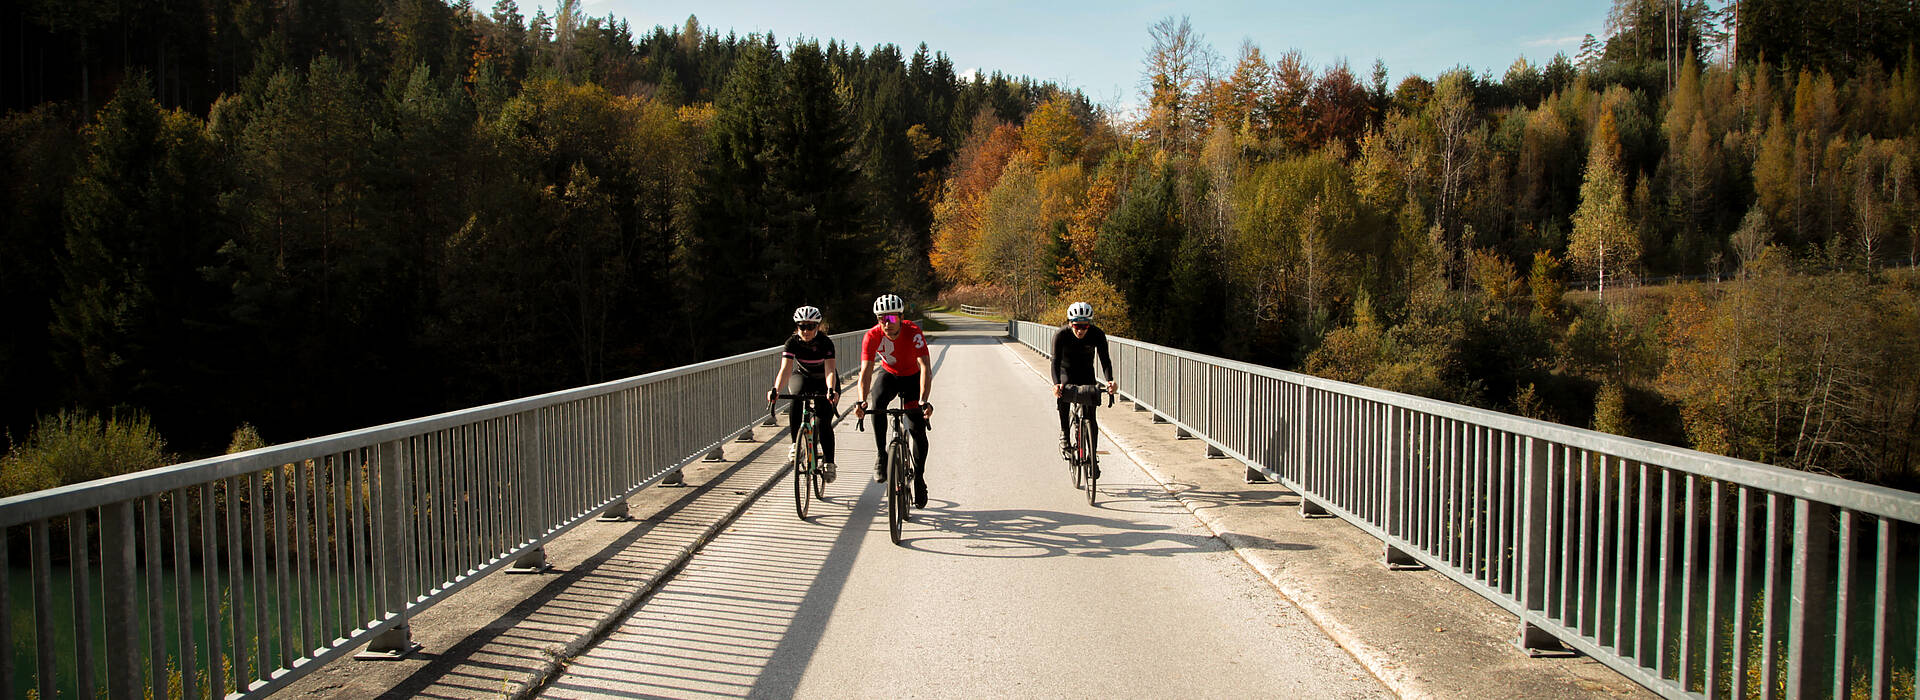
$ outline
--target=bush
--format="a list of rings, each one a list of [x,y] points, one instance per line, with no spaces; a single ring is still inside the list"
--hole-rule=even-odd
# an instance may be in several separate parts
[[[1095,312],[1095,323],[1107,334],[1120,337],[1133,337],[1135,331],[1130,310],[1124,295],[1096,273],[1089,275],[1062,291],[1053,305],[1043,312],[1037,322],[1056,326],[1065,324],[1067,307],[1073,303],[1083,301],[1092,305]]]
[[[12,446],[6,457],[0,459],[0,486],[9,495],[98,479],[164,466],[175,462],[175,457],[167,452],[165,441],[152,426],[150,418],[144,412],[130,411],[124,416],[117,412],[105,417],[76,409],[41,418],[24,443]]]

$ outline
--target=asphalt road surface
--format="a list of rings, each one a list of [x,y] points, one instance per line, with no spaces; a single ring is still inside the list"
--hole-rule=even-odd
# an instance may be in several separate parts
[[[549,698],[729,697],[1312,697],[1318,700],[1389,696],[1382,686],[1119,451],[1103,454],[1099,502],[1091,507],[1071,484],[1057,449],[1057,422],[1048,385],[992,336],[1002,325],[968,324],[946,315],[955,331],[933,339],[935,418],[927,473],[931,500],[906,526],[902,546],[889,542],[880,487],[872,478],[875,449],[870,432],[856,432],[850,415],[837,428],[840,476],[804,522],[795,517],[790,479],[784,477],[619,626],[540,690]]]

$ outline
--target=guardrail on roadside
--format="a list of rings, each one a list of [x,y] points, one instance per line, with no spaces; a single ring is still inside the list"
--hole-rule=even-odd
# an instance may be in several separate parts
[[[718,458],[722,443],[745,436],[767,413],[763,392],[781,362],[778,349],[768,349],[640,376],[0,499],[0,562],[27,561],[26,568],[0,567],[0,696],[91,697],[265,696],[363,644],[371,655],[399,657],[413,649],[407,620],[485,575],[508,568],[545,569],[543,544],[597,515],[625,516],[626,499],[647,487],[677,478],[680,468],[704,457]],[[855,357],[860,332],[832,336],[839,357]],[[15,668],[16,654],[32,660],[32,668]]]
[[[1430,567],[1519,617],[1518,645],[1532,652],[1564,646],[1588,655],[1666,697],[1848,696],[1856,689],[1874,698],[1913,697],[1920,578],[1913,544],[1920,535],[1920,495],[1288,372],[1109,336],[1122,395],[1206,443],[1211,453],[1233,457],[1300,494],[1302,514],[1333,514],[1384,541],[1385,565]],[[1008,333],[1043,355],[1050,353],[1054,327],[1012,320]]]
[[[994,307],[962,304],[959,309],[962,313],[979,316],[984,315],[993,315],[999,313]]]

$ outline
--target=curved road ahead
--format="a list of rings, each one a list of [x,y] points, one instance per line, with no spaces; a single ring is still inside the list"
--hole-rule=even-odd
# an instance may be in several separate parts
[[[540,691],[548,698],[724,697],[1385,697],[1386,690],[1118,450],[1105,455],[1099,504],[1091,507],[1070,484],[1057,452],[1054,404],[1043,379],[998,338],[1005,326],[942,316],[955,329],[933,339],[935,424],[927,476],[932,501],[907,525],[903,547],[889,542],[880,490],[870,477],[875,454],[871,433],[856,432],[850,415],[837,429],[841,475],[804,523],[795,518],[789,481],[783,479],[622,622]]]

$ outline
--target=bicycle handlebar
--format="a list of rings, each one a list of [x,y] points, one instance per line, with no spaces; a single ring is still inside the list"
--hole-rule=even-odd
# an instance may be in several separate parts
[[[1063,390],[1081,391],[1086,389],[1090,389],[1097,393],[1103,393],[1107,395],[1107,407],[1110,408],[1115,404],[1115,392],[1108,390],[1105,384],[1062,384]]]
[[[909,416],[914,409],[896,408],[889,407],[884,409],[866,411],[870,414],[876,414],[883,413],[893,416]],[[864,432],[865,418],[861,417],[856,424],[857,431]],[[923,418],[923,425],[927,431],[931,431],[932,429],[930,418]]]
[[[774,405],[779,399],[784,399],[800,401],[823,400],[828,398],[827,393],[817,392],[806,392],[796,394],[778,393],[774,394],[772,399],[768,400],[769,421],[771,422],[775,412]]]

